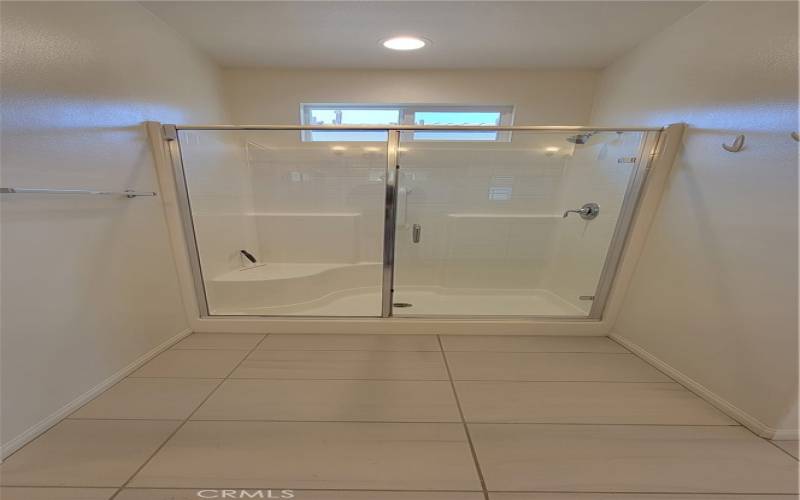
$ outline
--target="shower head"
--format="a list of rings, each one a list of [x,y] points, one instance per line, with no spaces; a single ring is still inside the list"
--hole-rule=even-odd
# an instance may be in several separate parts
[[[580,145],[586,144],[590,138],[596,132],[588,132],[584,133],[571,136],[567,137],[566,140],[567,142]]]

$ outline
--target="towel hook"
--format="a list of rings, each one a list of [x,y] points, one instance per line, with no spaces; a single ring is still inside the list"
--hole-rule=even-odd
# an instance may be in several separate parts
[[[799,132],[792,132],[791,135],[792,138],[796,141],[800,142],[800,134],[797,133]]]
[[[729,152],[739,152],[743,148],[745,140],[745,135],[738,135],[732,145],[728,145],[724,143],[722,145],[723,149]]]

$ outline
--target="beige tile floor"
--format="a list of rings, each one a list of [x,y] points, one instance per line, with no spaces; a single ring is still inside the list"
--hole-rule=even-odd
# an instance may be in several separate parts
[[[297,500],[772,500],[797,498],[797,441],[769,442],[754,435],[608,338],[310,335],[192,334],[9,457],[0,468],[0,499],[9,500],[196,500],[200,491],[223,499],[221,489],[246,489],[235,498],[281,498],[281,490],[290,490]]]

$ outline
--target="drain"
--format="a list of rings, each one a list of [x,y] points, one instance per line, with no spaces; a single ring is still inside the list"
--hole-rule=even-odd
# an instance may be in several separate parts
[[[402,308],[408,308],[414,306],[410,303],[400,302],[395,302],[397,303],[393,303],[393,307]]]

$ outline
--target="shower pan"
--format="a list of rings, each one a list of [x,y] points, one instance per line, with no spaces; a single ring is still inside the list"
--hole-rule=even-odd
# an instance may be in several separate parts
[[[342,126],[165,126],[198,299],[203,316],[384,317],[460,317],[597,319],[601,318],[660,130],[570,127]]]

